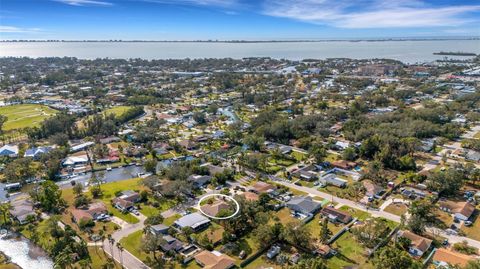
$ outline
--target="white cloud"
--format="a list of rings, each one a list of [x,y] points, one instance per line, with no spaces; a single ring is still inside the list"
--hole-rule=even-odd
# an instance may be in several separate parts
[[[465,17],[466,14],[480,11],[480,5],[435,6],[431,6],[422,1],[414,0],[407,0],[403,1],[397,0],[360,0],[356,1],[340,0],[266,0],[264,7],[264,14],[277,17],[283,17],[318,24],[325,24],[343,28],[385,28],[418,27],[458,26],[472,21]]]
[[[207,6],[222,7],[224,8],[231,7],[233,7],[239,5],[239,2],[236,0],[144,0],[142,1],[148,2],[164,4],[181,5]]]
[[[75,6],[112,6],[113,4],[113,3],[105,1],[93,0],[55,0],[53,1],[59,2],[70,5]]]
[[[0,33],[34,33],[39,32],[42,30],[38,28],[23,28],[19,27],[11,26],[0,25]]]

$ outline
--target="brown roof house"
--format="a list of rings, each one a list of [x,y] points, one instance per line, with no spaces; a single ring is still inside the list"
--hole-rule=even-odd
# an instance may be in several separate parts
[[[474,260],[474,257],[443,248],[438,248],[436,250],[432,260],[433,264],[438,268],[450,268],[450,265],[459,266],[462,268],[466,266],[467,265],[469,261]]]
[[[222,210],[228,210],[231,208],[229,204],[226,202],[222,200],[217,200],[210,204],[206,204],[202,206],[201,205],[201,210],[206,214],[209,216],[213,216],[214,217],[218,215]]]
[[[89,205],[88,208],[84,209],[75,209],[71,211],[73,221],[78,224],[82,219],[89,220],[99,220],[103,219],[108,216],[107,215],[108,211],[105,205],[101,202],[97,202]]]
[[[252,186],[252,187],[251,191],[258,194],[263,193],[268,193],[275,190],[275,187],[271,184],[265,182],[259,181]]]
[[[202,267],[208,269],[226,269],[233,268],[235,265],[235,260],[232,258],[228,256],[217,251],[209,251],[205,250],[195,255],[195,261]]]
[[[440,201],[439,204],[440,209],[451,214],[453,214],[454,218],[464,221],[468,220],[471,217],[475,210],[475,206],[468,202],[464,202],[444,201]]]
[[[320,211],[321,215],[322,215],[328,218],[329,220],[330,221],[334,223],[338,223],[338,222],[346,224],[350,222],[352,220],[352,216],[347,213],[340,210],[338,210],[332,207],[325,207]]]
[[[131,190],[127,190],[125,191],[124,191],[117,197],[112,200],[113,205],[118,209],[123,212],[125,212],[129,210],[134,204],[135,203],[140,201],[140,195],[136,192]]]
[[[409,249],[409,252],[411,255],[421,257],[430,247],[432,243],[432,240],[426,238],[413,233],[409,231],[399,231],[397,236],[409,239],[411,242]]]

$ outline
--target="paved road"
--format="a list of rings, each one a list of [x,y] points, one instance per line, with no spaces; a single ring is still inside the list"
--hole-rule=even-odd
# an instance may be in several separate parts
[[[121,226],[122,228],[112,234],[112,238],[116,241],[113,245],[105,238],[104,245],[104,250],[118,262],[122,264],[124,268],[129,269],[148,269],[149,267],[136,257],[125,249],[121,251],[117,248],[116,243],[120,241],[123,238],[134,232],[141,230],[145,227],[144,222],[147,218],[141,214],[139,216],[135,216],[141,221],[134,224],[127,223],[121,220],[114,219],[113,221]]]

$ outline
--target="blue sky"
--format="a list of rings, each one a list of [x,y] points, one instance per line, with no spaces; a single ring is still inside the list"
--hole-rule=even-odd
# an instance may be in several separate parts
[[[467,36],[480,36],[480,0],[290,0],[103,0],[0,0],[0,39],[120,39],[127,40],[136,39],[159,40],[205,40],[209,39],[230,40],[234,39],[255,40],[284,39],[373,38],[398,37]]]

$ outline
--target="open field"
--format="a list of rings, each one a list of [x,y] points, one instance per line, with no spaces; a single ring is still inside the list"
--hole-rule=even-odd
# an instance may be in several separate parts
[[[45,119],[57,113],[58,111],[43,105],[33,104],[21,104],[17,105],[6,106],[0,107],[0,114],[5,116],[8,118],[3,128],[6,131],[28,127],[32,127],[37,126]]]

